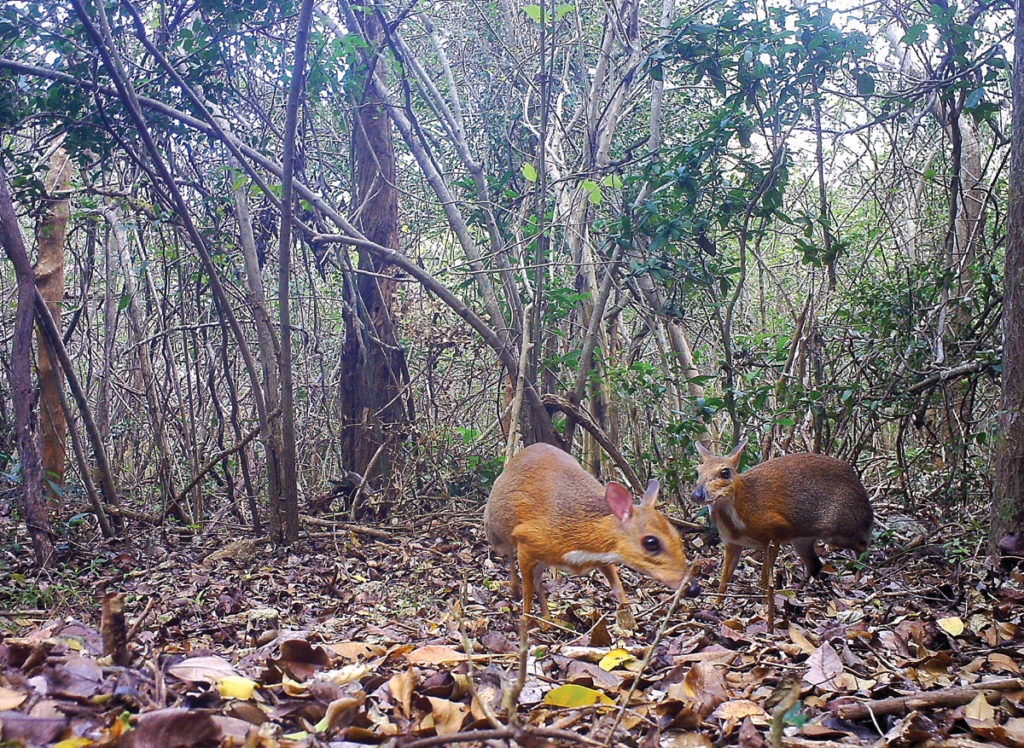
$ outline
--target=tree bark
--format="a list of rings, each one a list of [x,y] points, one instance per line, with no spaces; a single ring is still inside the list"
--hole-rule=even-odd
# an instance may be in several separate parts
[[[1018,3],[1016,13],[1014,70],[1012,80],[1012,94],[1013,102],[1007,240],[1004,273],[1002,404],[999,423],[1000,432],[995,461],[994,499],[989,541],[991,550],[1019,556],[1024,555],[1024,8]]]
[[[279,277],[278,294],[281,343],[279,358],[282,415],[280,465],[281,487],[280,500],[271,506],[271,527],[280,544],[289,545],[297,541],[299,531],[297,461],[295,438],[290,301],[291,247],[293,211],[293,178],[295,158],[295,141],[299,100],[305,84],[306,52],[312,13],[312,0],[303,0],[299,15],[294,55],[295,59],[287,102],[282,163],[282,196],[279,253]]]
[[[49,171],[45,180],[46,208],[36,230],[39,255],[35,270],[36,284],[52,315],[59,327],[65,287],[64,258],[64,245],[70,213],[70,200],[65,193],[69,187],[72,163],[62,147],[58,147],[51,156]],[[42,343],[42,333],[38,332],[39,339],[37,367],[40,391],[40,420],[42,440],[42,465],[44,480],[44,494],[51,508],[55,508],[64,491],[67,450],[67,424],[61,402],[63,383],[60,367],[52,360],[48,347]]]
[[[35,275],[25,245],[9,189],[5,172],[0,167],[0,242],[14,266],[17,279],[18,303],[12,349],[11,372],[11,389],[14,402],[18,448],[22,466],[22,479],[21,510],[32,540],[37,567],[47,567],[52,560],[53,542],[43,494],[43,475],[37,431],[32,405],[33,393],[31,362],[35,296],[36,292]]]
[[[346,468],[361,474],[369,481],[391,471],[391,456],[386,448],[369,475],[368,468],[379,447],[393,435],[400,436],[409,419],[406,399],[407,369],[404,350],[398,341],[393,314],[396,267],[381,257],[360,248],[358,252],[358,272],[346,273],[345,342],[342,354],[340,396],[343,426],[342,455]],[[353,168],[356,187],[352,220],[358,231],[377,244],[399,251],[398,220],[398,200],[394,144],[391,124],[380,92],[373,82],[373,68],[381,62],[372,53],[363,57],[366,71],[360,98],[353,108]],[[375,14],[364,14],[363,33],[372,50],[378,49],[383,36],[380,20]]]
[[[130,325],[137,339],[138,352],[137,356],[146,399],[147,414],[153,433],[157,456],[156,472],[162,495],[162,512],[174,505],[176,494],[172,456],[164,428],[165,416],[157,388],[157,378],[153,368],[153,357],[142,312],[139,307],[135,270],[131,259],[127,236],[124,231],[121,219],[112,207],[104,205],[100,211],[109,224],[111,232],[110,244],[119,261],[127,302],[126,310]],[[196,519],[179,512],[176,517],[185,525]]]

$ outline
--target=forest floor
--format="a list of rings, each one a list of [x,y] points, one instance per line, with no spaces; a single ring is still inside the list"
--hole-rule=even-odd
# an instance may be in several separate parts
[[[511,716],[505,700],[521,671],[517,608],[509,599],[506,568],[489,553],[478,515],[450,510],[389,529],[315,525],[295,548],[279,554],[226,524],[195,539],[145,537],[105,545],[83,523],[52,571],[31,569],[28,541],[7,497],[0,497],[0,729],[4,746],[219,746],[498,745],[763,746],[1024,744],[1024,682],[1018,680],[1024,656],[1024,573],[992,568],[965,539],[967,520],[930,525],[884,517],[866,568],[855,571],[845,558],[832,554],[831,588],[796,588],[794,561],[783,552],[775,629],[767,628],[756,555],[747,553],[722,607],[714,604],[720,550],[703,536],[686,536],[704,594],[684,600],[662,627],[673,593],[627,571],[624,576],[637,622],[635,630],[621,629],[604,578],[556,575],[546,581],[557,625],[531,632],[519,704]],[[104,654],[104,633],[111,651],[126,637],[120,665]],[[108,599],[109,621],[101,627],[102,598],[109,593],[123,593]],[[123,601],[127,627],[119,628],[116,602]],[[655,645],[645,669],[641,663],[652,641]]]

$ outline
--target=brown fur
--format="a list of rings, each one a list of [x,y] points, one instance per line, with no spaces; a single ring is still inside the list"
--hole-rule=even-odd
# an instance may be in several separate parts
[[[665,516],[655,508],[658,482],[652,480],[642,505],[634,506],[626,488],[614,483],[606,487],[585,471],[570,454],[548,444],[534,444],[522,450],[508,462],[492,489],[483,515],[487,537],[497,552],[510,560],[513,595],[521,593],[516,560],[522,574],[523,614],[529,616],[535,591],[538,596],[543,616],[550,614],[540,577],[547,566],[560,566],[578,574],[597,568],[606,576],[620,604],[626,601],[615,563],[622,563],[673,587],[681,583],[689,569],[680,536]],[[659,548],[653,552],[644,548],[644,539],[656,537]],[[566,561],[566,553],[577,553],[577,559]]]
[[[719,591],[719,601],[736,567],[742,547],[768,547],[761,582],[766,585],[779,543],[790,542],[804,564],[809,578],[819,576],[821,564],[814,547],[817,540],[862,553],[870,541],[873,516],[866,491],[852,467],[843,461],[822,454],[804,453],[788,455],[767,461],[743,473],[738,471],[741,454],[746,445],[746,439],[726,457],[715,456],[698,444],[698,449],[703,459],[692,499],[701,503],[712,503],[712,516],[722,536],[725,556]]]

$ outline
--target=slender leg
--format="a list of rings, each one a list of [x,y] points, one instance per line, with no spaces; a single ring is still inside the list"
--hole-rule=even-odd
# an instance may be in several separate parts
[[[822,567],[822,563],[816,553],[814,538],[800,538],[792,541],[792,546],[797,554],[801,559],[804,565],[808,580],[819,577]]]
[[[774,628],[775,600],[774,596],[775,586],[774,566],[779,550],[779,543],[776,541],[770,541],[765,550],[765,554],[762,571],[762,585],[766,593],[768,628],[770,633]]]
[[[518,556],[518,561],[522,578],[523,606],[523,616],[527,621],[527,627],[530,627],[529,618],[531,613],[536,581],[535,574],[536,561],[520,546]]]
[[[636,630],[636,622],[625,594],[616,566],[610,564],[597,567],[609,582],[618,605],[616,616],[617,623],[623,628],[632,630]]]
[[[741,546],[726,543],[724,546],[724,556],[721,580],[719,587],[716,604],[721,605],[723,599],[723,595],[728,583],[731,579],[738,563],[740,556]]]
[[[516,557],[514,556],[510,558],[510,581],[511,591],[513,598],[520,598],[522,594],[522,589],[519,576],[518,563]]]
[[[617,569],[614,565],[609,564],[607,565],[602,565],[598,567],[609,583],[611,587],[614,596],[618,603],[622,604],[627,602],[626,597]]]
[[[533,585],[539,600],[542,619],[550,619],[550,611],[549,611],[545,588],[543,582],[543,576],[544,572],[547,568],[547,564],[537,562],[534,568],[533,575]]]

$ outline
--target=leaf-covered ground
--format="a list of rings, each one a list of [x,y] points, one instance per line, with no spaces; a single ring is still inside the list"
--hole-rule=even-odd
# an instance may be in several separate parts
[[[66,547],[58,568],[42,574],[27,566],[27,544],[10,512],[0,514],[0,733],[4,745],[125,746],[447,745],[614,745],[641,746],[766,745],[970,745],[987,743],[1024,746],[1024,689],[1018,679],[1024,656],[1022,573],[989,567],[964,539],[963,523],[931,527],[885,515],[867,568],[858,571],[833,554],[832,589],[797,589],[792,559],[782,553],[776,628],[769,632],[758,592],[759,561],[748,554],[721,608],[714,601],[720,550],[694,534],[686,537],[691,559],[707,559],[699,573],[704,595],[682,601],[656,642],[672,593],[626,571],[637,629],[621,630],[604,579],[556,576],[547,583],[558,624],[532,633],[517,707],[506,708],[521,668],[517,607],[509,600],[506,569],[489,553],[477,515],[424,517],[384,532],[309,524],[309,536],[290,552],[278,554],[227,525],[198,540],[146,538],[109,546],[89,539]],[[100,625],[102,597],[122,592],[129,644],[125,666],[106,658]],[[645,670],[640,666],[651,643],[655,647]],[[925,702],[893,698],[923,695]]]

